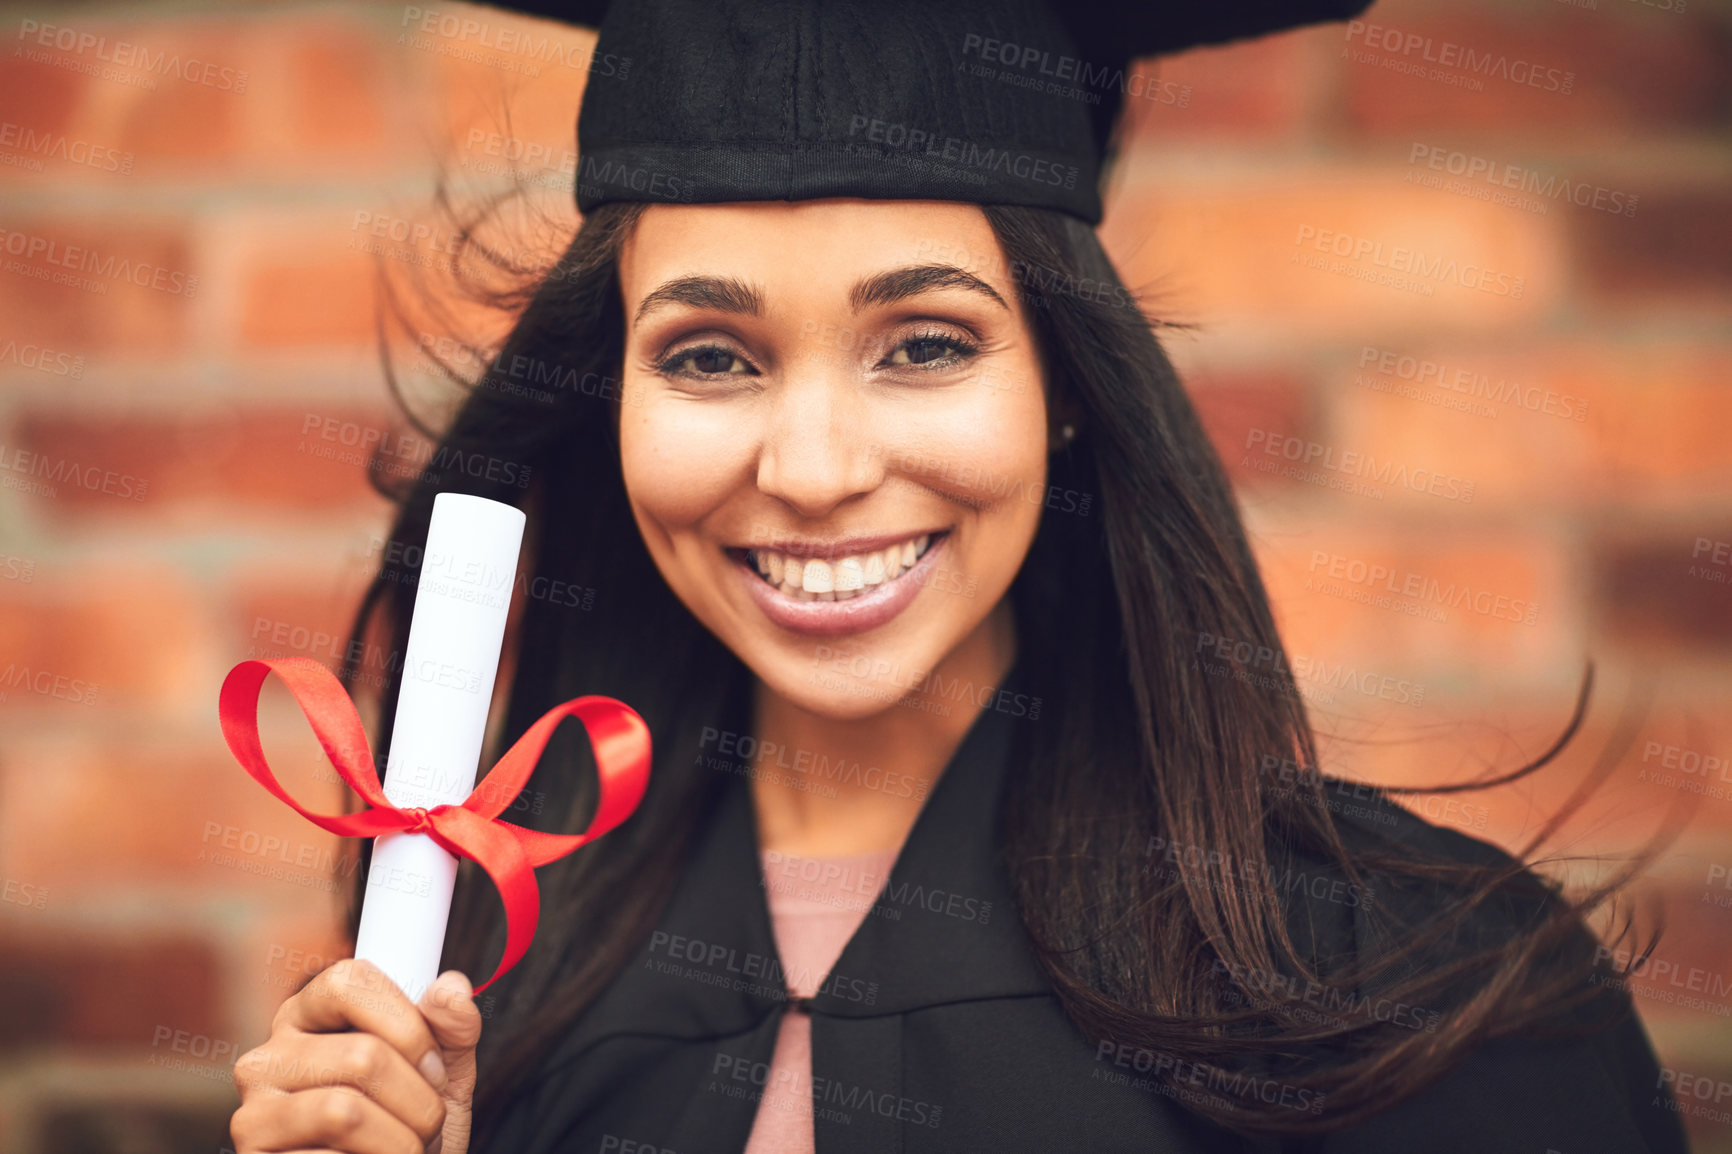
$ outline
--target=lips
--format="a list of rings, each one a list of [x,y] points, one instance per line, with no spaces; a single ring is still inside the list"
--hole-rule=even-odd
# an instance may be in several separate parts
[[[825,546],[788,542],[777,546],[729,550],[750,596],[773,622],[789,630],[815,636],[833,636],[862,632],[890,621],[912,602],[927,581],[947,543],[948,531]]]

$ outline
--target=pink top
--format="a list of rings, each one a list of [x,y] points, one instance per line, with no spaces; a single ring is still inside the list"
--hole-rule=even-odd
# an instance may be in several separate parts
[[[818,858],[759,851],[774,937],[790,995],[808,998],[815,993],[866,916],[886,880],[897,850]],[[812,1098],[810,1017],[803,1011],[790,1007],[781,1019],[770,1071],[744,1154],[815,1154]]]

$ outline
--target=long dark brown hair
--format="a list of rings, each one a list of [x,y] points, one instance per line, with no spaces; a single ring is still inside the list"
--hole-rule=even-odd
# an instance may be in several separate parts
[[[984,206],[1042,346],[1049,396],[1079,432],[1052,460],[1050,485],[1091,496],[1091,516],[1047,513],[1012,589],[1021,669],[1040,670],[1043,717],[1017,746],[1000,845],[1022,919],[1056,995],[1083,1036],[1171,1059],[1152,1070],[1217,1070],[1216,1093],[1185,1097],[1191,1110],[1240,1131],[1299,1133],[1344,1127],[1420,1089],[1487,1038],[1572,1022],[1601,991],[1584,914],[1605,903],[1646,858],[1573,900],[1505,854],[1447,849],[1337,814],[1226,475],[1154,330],[1087,225],[1044,209]],[[382,565],[357,616],[355,639],[401,653],[413,604],[413,548],[424,542],[434,494],[450,488],[522,505],[530,514],[523,566],[532,578],[585,590],[585,598],[525,596],[500,676],[510,698],[495,754],[554,703],[598,691],[629,701],[649,722],[658,748],[649,791],[637,815],[605,839],[539,871],[544,914],[531,954],[484,996],[476,1150],[554,1043],[640,946],[670,896],[699,823],[728,777],[697,766],[700,729],[750,694],[750,672],[700,625],[659,577],[628,510],[616,440],[624,323],[615,261],[643,206],[612,203],[593,210],[555,264],[521,291],[491,297],[518,319],[478,380],[452,366],[468,395],[440,438],[442,466],[396,485],[395,556]],[[565,726],[508,819],[551,831],[581,829],[595,798],[587,745]],[[443,961],[477,977],[491,972],[504,944],[501,906],[488,881],[463,863]],[[1312,927],[1300,894],[1272,882],[1295,872],[1326,877],[1353,901],[1375,948],[1345,954]],[[1230,1087],[1276,1075],[1323,1106],[1303,1112]],[[1499,783],[1550,762],[1583,721],[1588,679],[1558,745]],[[1226,675],[1197,656],[1222,644],[1253,659]],[[1407,1021],[1355,1010],[1373,996],[1414,1009]],[[1605,774],[1632,735],[1624,725],[1584,788]],[[395,677],[379,693],[380,731],[388,741]],[[508,473],[448,466],[481,457],[518,466]],[[1563,822],[1581,790],[1524,852]],[[366,871],[358,871],[352,913],[357,917]],[[1628,1014],[1628,997],[1594,1008]]]

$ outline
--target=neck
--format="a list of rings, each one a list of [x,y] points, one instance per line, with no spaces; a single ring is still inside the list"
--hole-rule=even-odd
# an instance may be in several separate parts
[[[778,759],[761,756],[750,780],[761,849],[797,856],[833,856],[900,849],[922,807],[981,708],[975,701],[979,694],[949,699],[918,687],[878,713],[861,719],[837,719],[806,710],[756,682],[754,690],[754,730],[761,747],[785,751]],[[937,667],[923,685],[957,684],[979,688],[1000,685],[1015,659],[1014,620],[1006,598]],[[820,776],[814,769],[826,759],[829,766],[859,767],[859,771]]]

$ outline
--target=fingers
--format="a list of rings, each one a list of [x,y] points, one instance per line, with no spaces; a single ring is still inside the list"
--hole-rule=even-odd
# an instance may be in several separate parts
[[[446,1051],[473,1049],[478,1043],[482,1027],[482,1018],[473,998],[472,988],[466,976],[461,971],[451,970],[440,975],[423,995],[419,1007],[438,1044]]]
[[[308,1033],[330,1033],[354,1029],[382,1037],[437,1090],[443,1090],[448,1078],[440,1048],[421,1012],[377,966],[351,957],[335,963],[316,976],[299,994],[283,1003],[277,1025]]]
[[[292,1034],[248,1052],[235,1065],[235,1081],[249,1100],[255,1087],[270,1087],[270,1097],[341,1086],[352,1087],[409,1127],[425,1142],[440,1132],[446,1113],[442,1098],[396,1049],[376,1035],[358,1032],[326,1034]]]
[[[311,1149],[341,1151],[345,1154],[423,1154],[426,1143],[412,1129],[374,1102],[349,1089],[334,1087],[253,1099],[234,1114],[230,1127],[238,1154],[270,1154]]]

